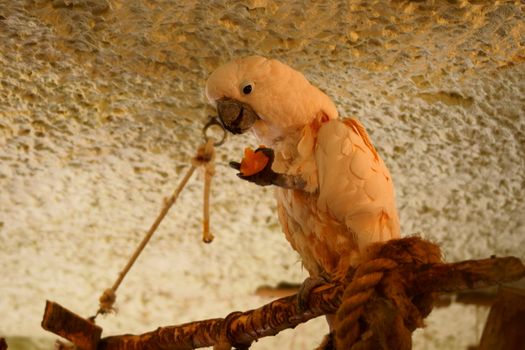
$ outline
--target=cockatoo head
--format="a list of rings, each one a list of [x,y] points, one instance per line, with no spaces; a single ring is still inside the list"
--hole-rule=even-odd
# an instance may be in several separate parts
[[[224,125],[230,132],[238,134],[252,129],[261,141],[270,144],[287,132],[292,128],[304,126],[317,118],[335,119],[338,115],[335,105],[330,98],[317,88],[309,83],[301,73],[275,59],[269,59],[258,56],[252,56],[232,61],[216,69],[210,76],[206,84],[206,94],[211,103],[216,106],[219,117]]]

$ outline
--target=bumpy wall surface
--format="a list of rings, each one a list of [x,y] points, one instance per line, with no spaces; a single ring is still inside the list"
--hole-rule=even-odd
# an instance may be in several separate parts
[[[525,256],[525,5],[519,1],[281,1],[55,0],[16,1],[0,0],[0,303],[0,336],[39,338],[51,337],[39,328],[45,299],[52,299],[87,317],[95,312],[99,293],[110,285],[159,210],[163,198],[173,191],[201,139],[201,128],[211,110],[202,92],[206,78],[218,65],[238,56],[257,54],[280,59],[300,70],[335,100],[341,115],[357,117],[364,123],[394,177],[404,235],[416,233],[440,243],[447,261],[507,255]],[[194,178],[118,292],[118,314],[101,320],[106,334],[142,332],[166,325],[225,315],[231,311],[256,307],[269,301],[253,293],[258,286],[286,281],[301,282],[307,275],[279,230],[271,191],[241,182],[227,164],[240,158],[245,145],[257,146],[254,139],[246,136],[230,138],[218,151],[217,170],[212,189],[212,229],[217,239],[209,246],[200,242],[202,175]],[[427,320],[428,327],[415,333],[415,349],[461,349],[477,342],[488,310],[456,304],[435,311]],[[327,331],[322,318],[253,345],[254,349],[311,349]],[[13,346],[23,348],[23,340],[12,338]]]

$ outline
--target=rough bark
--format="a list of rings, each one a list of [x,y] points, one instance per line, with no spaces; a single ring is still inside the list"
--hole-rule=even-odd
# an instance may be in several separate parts
[[[0,350],[7,350],[8,348],[7,343],[5,339],[0,337]]]
[[[293,328],[299,324],[326,313],[334,313],[338,308],[345,287],[344,283],[327,283],[314,289],[309,297],[307,311],[299,312],[297,306],[297,297],[294,295],[276,300],[260,308],[244,312],[233,312],[224,319],[220,318],[194,322],[176,326],[161,327],[154,331],[139,335],[121,335],[102,338],[98,345],[98,350],[145,349],[190,349],[211,346],[218,344],[231,344],[238,348],[247,348],[254,341],[261,338],[274,335],[287,328]],[[401,267],[400,275],[405,275],[413,295],[441,292],[449,292],[489,286],[517,280],[525,276],[525,268],[519,259],[514,257],[480,259],[448,264],[405,265]]]
[[[79,350],[92,350],[96,349],[99,340],[103,329],[90,321],[82,318],[69,310],[56,303],[47,300],[43,319],[41,324],[44,329],[54,333],[67,339],[74,343]]]
[[[483,332],[478,350],[519,350],[525,348],[525,291],[513,288],[504,287],[500,289],[496,299],[492,307]]]

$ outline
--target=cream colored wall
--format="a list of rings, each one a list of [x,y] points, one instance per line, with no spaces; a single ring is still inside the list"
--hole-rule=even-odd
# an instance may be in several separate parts
[[[86,317],[96,311],[98,294],[110,285],[160,208],[161,199],[173,191],[201,139],[200,128],[211,110],[203,95],[204,80],[216,66],[238,56],[257,54],[278,58],[300,70],[334,99],[342,116],[356,116],[365,124],[394,177],[404,235],[416,233],[440,243],[447,261],[502,255],[525,257],[525,7],[521,1],[269,1],[64,0],[0,1],[0,303],[0,336],[49,337],[39,326],[45,299],[53,299]],[[194,178],[118,292],[118,314],[100,320],[106,334],[148,331],[159,326],[224,315],[231,311],[256,307],[269,301],[253,294],[256,286],[284,281],[300,281],[306,276],[297,257],[279,231],[271,191],[240,182],[226,163],[241,158],[243,147],[257,144],[246,136],[231,139],[218,150],[217,174],[213,184],[212,229],[217,239],[209,246],[200,242],[202,176]],[[463,349],[477,341],[487,310],[455,305],[435,311],[428,319],[428,329],[416,332],[415,349]],[[253,349],[311,349],[326,331],[322,318],[271,339],[259,341]]]

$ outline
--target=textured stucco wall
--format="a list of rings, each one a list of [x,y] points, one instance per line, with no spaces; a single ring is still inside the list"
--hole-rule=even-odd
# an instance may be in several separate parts
[[[87,317],[96,310],[99,293],[110,285],[160,208],[161,199],[173,190],[201,138],[200,129],[210,110],[202,93],[205,79],[214,68],[234,57],[257,54],[278,58],[302,71],[336,101],[341,116],[356,116],[365,124],[394,177],[404,234],[419,233],[441,244],[447,261],[501,255],[525,256],[525,7],[521,1],[285,1],[222,1],[56,0],[14,1],[0,0],[0,256],[0,336],[49,337],[39,326],[45,298],[53,299]],[[217,174],[213,184],[212,228],[217,238],[210,246],[200,243],[202,176],[194,178],[118,292],[119,314],[100,320],[106,334],[149,331],[157,326],[226,315],[230,311],[255,307],[269,301],[253,294],[258,285],[301,280],[306,276],[297,257],[283,238],[276,219],[271,191],[240,182],[226,163],[240,158],[243,146],[256,144],[250,136],[232,138],[218,150]],[[461,349],[477,341],[487,310],[455,305],[435,311],[427,321],[429,328],[415,332],[416,349]],[[254,345],[254,349],[310,349],[326,330],[320,319]]]

